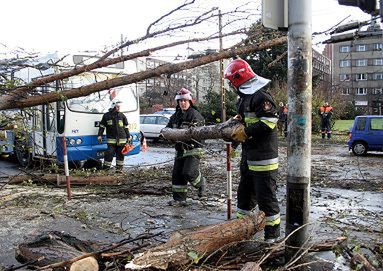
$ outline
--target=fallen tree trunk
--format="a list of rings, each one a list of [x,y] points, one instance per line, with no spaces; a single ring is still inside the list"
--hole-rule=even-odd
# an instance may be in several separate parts
[[[165,270],[169,267],[177,267],[199,262],[198,261],[202,258],[217,250],[226,246],[231,243],[250,239],[257,232],[262,230],[265,225],[265,215],[262,211],[253,216],[248,216],[242,219],[237,219],[219,224],[207,226],[191,230],[186,230],[174,233],[166,243],[151,249],[141,255],[138,256],[125,267],[131,269],[139,270],[147,268],[151,268]]]
[[[19,175],[10,177],[8,184],[20,184],[28,181],[32,179],[33,180],[39,183],[50,184],[54,184],[58,186],[62,185],[65,186],[66,182],[65,176],[53,174],[44,174],[42,175]],[[105,176],[71,176],[71,185],[89,185],[94,184],[92,185],[103,184],[117,184],[121,182],[125,181],[124,176],[113,175],[109,176],[107,175]]]
[[[241,124],[238,120],[230,119],[227,121],[219,124],[207,126],[202,126],[192,127],[185,129],[179,129],[165,128],[161,130],[161,134],[165,139],[175,141],[190,141],[195,140],[216,139],[220,139],[231,140],[231,135],[234,129]]]

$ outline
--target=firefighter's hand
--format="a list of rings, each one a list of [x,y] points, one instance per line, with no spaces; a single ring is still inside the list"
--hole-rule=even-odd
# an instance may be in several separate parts
[[[103,143],[102,142],[102,136],[98,136],[97,139],[99,144]]]
[[[132,137],[131,135],[128,139],[127,137],[127,142],[130,146],[132,143]]]
[[[245,132],[245,126],[241,124],[242,125],[238,125],[234,130],[231,135],[232,139],[239,142],[245,142],[248,138],[248,137]]]

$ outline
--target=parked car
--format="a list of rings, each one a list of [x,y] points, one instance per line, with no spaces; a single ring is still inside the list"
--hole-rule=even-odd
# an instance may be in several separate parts
[[[157,114],[166,115],[170,117],[172,115],[176,112],[176,108],[163,108],[163,110],[155,112],[154,114]]]
[[[144,115],[140,115],[140,127],[141,131],[146,138],[149,138],[155,140],[153,141],[158,141],[160,138],[160,131],[164,128],[165,128],[169,121],[170,117],[170,116],[158,114],[146,114]]]
[[[352,127],[349,134],[349,139],[347,143],[349,147],[355,155],[365,155],[369,151],[383,151],[383,115],[369,115],[367,116],[357,116],[355,119]]]

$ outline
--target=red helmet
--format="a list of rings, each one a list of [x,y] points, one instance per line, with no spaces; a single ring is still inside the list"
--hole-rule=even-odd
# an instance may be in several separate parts
[[[229,80],[234,87],[237,88],[247,81],[256,76],[256,75],[251,68],[249,64],[245,61],[241,59],[236,59],[231,62],[227,67],[225,71],[225,78]]]
[[[191,93],[188,89],[184,88],[182,88],[178,91],[177,92],[175,98],[175,100],[179,100],[184,99],[191,101],[192,101],[192,98]]]

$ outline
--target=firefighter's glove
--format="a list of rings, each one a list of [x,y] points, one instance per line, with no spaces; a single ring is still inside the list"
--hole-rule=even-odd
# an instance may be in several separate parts
[[[97,139],[99,144],[103,143],[102,142],[102,136],[98,136]]]
[[[234,130],[231,135],[232,139],[239,142],[245,142],[248,138],[248,137],[245,132],[245,126],[241,124],[234,129]]]
[[[131,135],[128,139],[127,137],[127,142],[130,146],[132,143],[132,137]]]

